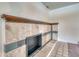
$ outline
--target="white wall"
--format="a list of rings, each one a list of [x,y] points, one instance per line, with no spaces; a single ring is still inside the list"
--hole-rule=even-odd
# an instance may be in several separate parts
[[[52,18],[51,19],[53,19],[53,18],[56,19],[56,21],[60,24],[58,25],[58,39],[59,41],[69,42],[69,43],[78,43],[79,42],[79,26],[78,25],[79,25],[79,4],[75,4],[76,5],[68,6],[68,7],[61,8],[57,10],[57,9],[53,11],[53,10],[50,13],[51,13],[51,16]],[[56,12],[56,13],[55,12]],[[52,20],[53,21],[53,20]]]
[[[59,22],[58,29],[59,33],[58,34],[58,40],[61,41],[73,43],[78,43],[79,41],[79,25],[78,27],[79,23],[79,17],[76,17],[76,19],[73,15],[72,18],[68,19],[70,18],[61,19]],[[78,18],[78,19],[77,20],[77,18]]]
[[[48,11],[49,11],[42,3],[36,2],[38,3],[32,2],[22,2],[24,3],[20,2],[19,3],[17,2],[13,2],[9,3],[7,2],[5,3],[1,2],[0,5],[0,15],[3,14],[8,14],[17,16],[22,17],[28,18],[36,20],[46,20],[47,19],[48,21]]]

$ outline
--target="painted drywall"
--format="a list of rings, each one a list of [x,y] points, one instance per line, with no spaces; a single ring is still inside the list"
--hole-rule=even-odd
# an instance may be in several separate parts
[[[79,15],[78,17],[79,13],[78,15],[74,14],[77,16],[73,16],[69,18],[70,17],[67,17],[63,19],[59,20],[59,25],[58,29],[59,33],[58,36],[59,34],[58,39],[60,41],[61,41],[73,43],[78,43],[79,41],[79,25],[78,27],[79,23]]]
[[[57,9],[53,11],[52,9],[51,14],[52,19],[51,17],[52,20],[53,18],[56,19],[57,22],[59,23],[58,28],[58,41],[60,41],[72,43],[76,43],[76,45],[79,41],[79,25],[78,27],[79,23],[79,4],[75,4],[75,5],[70,6],[58,9]]]
[[[45,21],[43,20],[47,21],[45,20],[49,21],[51,20],[48,20],[48,11],[49,11],[42,3],[36,2],[18,2],[20,3],[16,2],[5,2],[7,3],[2,2],[1,4],[0,2],[0,15],[3,14],[7,14],[17,16],[31,19]]]
[[[60,8],[52,10],[49,12],[49,19],[53,21],[51,22],[58,22],[59,20],[60,19],[67,16],[67,15],[70,16],[67,14],[75,13],[79,11],[79,3],[72,5]]]

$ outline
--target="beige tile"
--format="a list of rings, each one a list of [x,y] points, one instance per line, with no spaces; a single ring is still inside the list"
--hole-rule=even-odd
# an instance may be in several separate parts
[[[18,27],[18,23],[16,23],[6,22],[6,26],[4,27],[6,27],[5,32],[5,38],[6,38],[5,42],[6,40],[5,44],[12,43],[12,42],[16,42],[18,39],[19,30]]]
[[[4,52],[0,51],[0,57],[2,57],[2,53]]]

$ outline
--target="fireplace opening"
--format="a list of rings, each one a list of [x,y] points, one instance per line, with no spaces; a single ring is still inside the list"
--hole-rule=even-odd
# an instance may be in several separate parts
[[[28,56],[29,56],[42,46],[42,38],[40,33],[39,35],[37,35],[27,38],[27,44],[28,52]]]

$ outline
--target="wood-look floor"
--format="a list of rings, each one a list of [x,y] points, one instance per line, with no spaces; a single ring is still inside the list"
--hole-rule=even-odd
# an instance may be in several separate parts
[[[33,56],[34,57],[46,57],[50,51],[52,47],[56,41],[54,40],[55,41],[51,41],[38,52],[38,53]]]
[[[68,56],[71,57],[79,57],[79,44],[72,44],[68,43]]]
[[[50,42],[42,49],[35,55],[32,57],[47,57],[48,53],[49,55],[50,50],[51,52],[49,56],[48,57],[79,57],[79,45],[78,44],[74,44],[62,42],[58,42],[58,40],[53,50],[52,51],[51,50],[55,42],[52,41]]]
[[[57,43],[54,48],[51,52],[49,56],[50,57],[67,57],[68,55],[68,44],[66,43],[61,42],[57,42]]]

